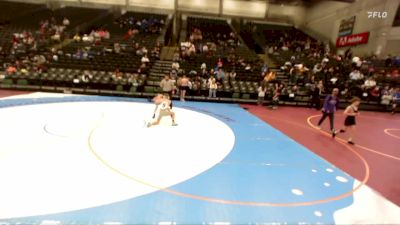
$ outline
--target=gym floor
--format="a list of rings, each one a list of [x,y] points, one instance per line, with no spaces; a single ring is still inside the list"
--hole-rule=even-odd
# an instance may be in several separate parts
[[[400,224],[400,175],[395,171],[400,171],[398,146],[400,141],[400,120],[398,116],[371,112],[362,112],[359,118],[355,147],[345,143],[345,134],[333,139],[326,133],[315,128],[320,112],[311,109],[282,107],[277,110],[269,110],[263,106],[191,102],[174,102],[174,110],[177,115],[178,127],[170,126],[171,120],[166,117],[158,127],[145,128],[144,124],[151,119],[155,105],[141,99],[0,91],[0,134],[3,138],[0,144],[0,177],[2,185],[0,196],[0,223],[9,224],[247,224]],[[343,123],[343,116],[338,111],[336,122],[338,128]]]

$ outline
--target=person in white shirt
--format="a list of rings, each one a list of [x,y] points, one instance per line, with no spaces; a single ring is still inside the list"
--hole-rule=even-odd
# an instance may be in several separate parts
[[[262,85],[258,88],[258,99],[257,103],[258,105],[262,105],[265,97],[265,94],[267,90],[266,86],[264,84]]]
[[[82,41],[85,42],[89,42],[89,39],[87,34],[84,34],[82,38]]]
[[[374,77],[369,77],[364,83],[363,88],[367,90],[368,90],[376,86],[376,81],[372,78]]]
[[[161,80],[160,84],[159,84],[161,88],[164,93],[168,93],[170,97],[171,96],[174,94],[175,86],[175,82],[170,77],[170,75],[166,74],[162,80]]]
[[[146,56],[148,55],[144,55],[141,59],[141,62],[144,63],[149,63],[150,62],[148,57]]]
[[[66,26],[70,25],[70,21],[66,18],[64,18],[63,21],[63,25]]]
[[[209,49],[207,45],[203,45],[202,50],[204,53],[207,53]]]
[[[157,94],[153,99],[153,101],[156,105],[153,116],[153,119],[156,118],[156,120],[152,122],[147,122],[147,127],[150,127],[155,125],[159,125],[163,117],[170,116],[172,120],[172,126],[177,126],[177,124],[175,121],[175,113],[172,111],[171,106],[171,100],[170,100],[168,95]]]
[[[216,80],[214,76],[211,76],[208,80],[209,96],[209,98],[216,98],[216,93],[218,86]]]
[[[235,70],[232,70],[229,74],[229,79],[230,81],[234,81],[235,79],[237,74],[236,74]]]
[[[360,60],[356,62],[356,66],[357,68],[361,68],[361,67],[363,63],[364,62]]]
[[[349,76],[351,80],[356,81],[362,79],[363,79],[363,74],[360,74],[362,73],[358,70],[353,70],[349,75]]]
[[[177,71],[179,70],[180,66],[178,62],[173,62],[171,66],[171,68]]]
[[[200,67],[201,70],[206,70],[207,66],[206,67],[206,63],[203,62]]]
[[[313,74],[314,74],[318,73],[322,71],[322,65],[319,63],[315,64],[315,65],[313,69]]]

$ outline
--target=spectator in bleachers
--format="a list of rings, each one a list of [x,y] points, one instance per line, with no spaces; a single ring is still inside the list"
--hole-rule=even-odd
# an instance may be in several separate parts
[[[267,91],[267,88],[265,84],[262,84],[259,88],[258,86],[257,92],[258,90],[258,99],[257,103],[258,105],[262,105],[265,98],[265,95]]]
[[[142,56],[144,54],[141,47],[140,47],[139,43],[135,43],[135,48],[134,46],[135,52],[135,54],[138,56]]]
[[[174,92],[175,87],[175,83],[171,78],[170,80],[170,75],[165,75],[163,79],[161,80],[160,85],[161,88],[163,92],[164,93],[169,94],[171,98],[172,97]]]
[[[221,68],[219,68],[216,73],[216,77],[217,81],[221,83],[222,82],[224,81],[225,77],[225,73],[223,69]]]
[[[200,67],[200,71],[201,69],[202,71],[207,69],[207,66],[205,62],[203,62]]]
[[[379,103],[381,98],[380,97],[381,92],[380,87],[376,86],[374,87],[369,90],[362,93],[362,95],[363,97],[373,101],[377,101]],[[357,93],[353,94],[356,95],[360,95]]]
[[[217,90],[218,87],[217,82],[214,76],[212,74],[208,80],[207,84],[209,89],[209,96],[207,97],[212,98],[216,98],[216,94]]]
[[[261,73],[265,73],[264,74],[268,72],[269,68],[268,69],[268,64],[266,63],[264,63],[261,69]]]
[[[92,80],[93,76],[88,70],[85,70],[82,75],[81,79],[83,83],[87,84]]]
[[[148,53],[148,48],[147,50],[146,46],[142,46],[142,47],[141,51],[143,55],[149,54]]]
[[[285,88],[283,84],[280,84],[280,86],[277,82],[276,86],[278,86],[273,90],[273,94],[271,106],[271,109],[276,110],[278,108],[280,97],[284,89]]]
[[[112,80],[121,80],[123,78],[123,74],[118,67],[117,67],[115,71],[114,72],[111,77],[114,79]]]
[[[284,51],[288,51],[289,49],[288,45],[286,44],[285,44],[280,48]]]
[[[218,58],[217,62],[216,63],[216,64],[218,68],[222,68],[223,66],[223,62],[221,58]]]
[[[358,69],[354,69],[349,75],[350,80],[355,81],[362,80],[364,76],[361,73]]]
[[[392,65],[392,57],[390,54],[386,57],[385,62],[385,67],[391,67]]]
[[[319,63],[315,64],[315,65],[313,69],[313,73],[316,74],[322,71],[323,68],[321,64]]]
[[[152,51],[151,52],[151,57],[155,58],[156,59],[160,59],[160,51],[161,51],[160,47],[156,47],[158,46],[154,47]]]
[[[70,24],[70,22],[68,18],[64,17],[63,20],[63,25],[65,26],[69,26]]]
[[[7,75],[11,75],[16,73],[17,72],[17,68],[15,66],[11,65],[7,67],[6,71]]]
[[[196,49],[194,44],[190,43],[189,47],[186,52],[187,56],[189,57],[195,54],[196,53]]]
[[[393,94],[392,107],[392,114],[395,114],[396,110],[396,108],[400,103],[400,88],[396,88]]]
[[[110,32],[107,30],[103,30],[103,33],[105,33],[101,36],[102,38],[108,40],[106,39],[110,39]]]
[[[172,63],[171,66],[172,70],[174,70],[178,72],[180,68],[179,62],[176,61]]]
[[[392,101],[393,97],[391,89],[390,90],[389,86],[386,86],[382,89],[381,94],[381,100],[380,104],[384,106],[386,106],[390,105],[391,101]]]
[[[361,87],[365,90],[369,90],[375,87],[376,86],[376,82],[374,78],[372,76],[370,77],[369,78],[365,80],[364,85]]]
[[[81,38],[79,34],[77,33],[76,33],[73,38],[74,41],[76,42],[80,42],[81,40]]]
[[[350,60],[352,57],[352,52],[351,48],[348,48],[345,52],[344,57],[345,59]]]
[[[57,54],[53,54],[52,59],[52,60],[56,62],[60,59],[59,58]]]
[[[173,55],[173,59],[171,60],[176,61],[180,61],[181,60],[179,52],[179,50],[175,51]]]
[[[252,65],[251,67],[250,63],[247,63],[244,69],[247,71],[251,71],[252,69]]]
[[[323,92],[324,92],[324,88],[322,80],[321,81],[315,82],[313,86],[312,85],[311,94],[311,98],[310,96],[311,104],[311,108],[312,108],[316,107],[314,108],[318,110],[320,109],[321,100],[320,97]]]
[[[274,53],[274,46],[270,46],[268,49],[268,54],[271,55]]]
[[[198,73],[192,81],[192,90],[194,91],[193,94],[199,96],[201,95],[201,88],[199,88],[203,85],[204,81],[204,80]]]
[[[205,44],[202,46],[202,52],[205,54],[207,54],[209,50],[208,46],[209,45]]]
[[[148,68],[146,64],[147,63],[142,63],[138,69],[137,72],[140,74],[147,74],[148,72]]]
[[[141,59],[141,63],[149,63],[150,61],[148,57],[146,56],[148,55],[144,55]]]
[[[132,74],[128,77],[128,81],[132,86],[133,87],[138,87],[139,85],[139,81],[138,74],[134,73],[136,74]]]
[[[394,59],[392,61],[393,65],[397,67],[400,67],[400,56],[398,56],[394,57]]]
[[[229,81],[235,81],[236,79],[237,74],[236,74],[235,70],[233,70],[229,73],[228,74]]]
[[[89,43],[93,43],[94,39],[93,36],[90,36],[86,34],[84,34],[82,38],[82,41],[85,42]]]
[[[114,52],[117,54],[121,53],[121,48],[120,44],[116,42],[115,44],[114,42]]]
[[[297,84],[298,80],[300,79],[302,75],[301,67],[300,65],[296,65],[292,68],[291,68],[289,73],[290,75],[290,83],[293,84]]]

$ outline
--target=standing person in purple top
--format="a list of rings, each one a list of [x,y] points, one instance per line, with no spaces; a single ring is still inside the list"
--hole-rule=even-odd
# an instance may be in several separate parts
[[[329,95],[325,97],[323,106],[322,111],[323,114],[321,118],[318,123],[318,126],[321,130],[320,126],[322,123],[326,118],[327,117],[329,117],[330,124],[330,128],[332,135],[333,139],[336,135],[336,132],[334,128],[334,113],[335,113],[338,106],[339,102],[338,96],[339,90],[338,88],[334,88],[331,95]]]

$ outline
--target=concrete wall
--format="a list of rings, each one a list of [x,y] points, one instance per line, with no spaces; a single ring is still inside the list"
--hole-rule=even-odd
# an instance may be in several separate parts
[[[278,4],[270,4],[264,0],[254,0],[250,1],[246,0],[222,0],[222,10],[220,7],[220,0],[177,0],[177,10],[196,13],[214,15],[222,15],[228,17],[232,16],[237,17],[252,18],[261,20],[265,19],[278,22],[289,22],[298,25],[303,24],[305,17],[305,8],[301,6],[286,6],[282,7]],[[149,12],[161,10],[165,10],[169,13],[175,10],[175,0],[8,0],[8,1],[31,2],[41,3],[58,2],[64,5],[74,5],[92,6],[95,8],[106,8],[112,5],[117,5],[125,8],[129,10],[136,9],[143,9]]]
[[[132,6],[144,7],[151,8],[163,9],[172,10],[174,9],[174,0],[129,0],[129,5]]]
[[[272,18],[284,18],[287,20],[284,22],[289,22],[294,25],[297,26],[304,24],[306,15],[306,8],[302,6],[281,5],[277,4],[270,4],[268,8],[267,17],[266,19]]]
[[[266,11],[267,7],[267,3],[264,1],[254,1],[232,0],[224,0],[223,3],[223,8],[222,13],[225,15],[241,16],[248,17],[264,18]]]
[[[360,45],[353,47],[353,52],[360,55],[371,54],[376,54],[380,56],[386,55],[388,51],[393,51],[387,44],[389,39],[391,46],[395,45],[396,40],[400,42],[400,38],[393,33],[392,23],[398,6],[400,1],[396,0],[359,0],[351,4],[328,1],[321,2],[307,10],[304,26],[321,37],[330,40],[331,43],[335,43],[338,36],[339,27],[341,19],[346,19],[352,16],[357,16],[353,30],[353,34],[355,34],[369,31],[370,33],[368,44]],[[368,18],[368,11],[387,12],[389,17],[383,19],[379,18]]]
[[[219,0],[200,0],[202,1],[196,0],[181,0],[179,1],[178,2],[178,9],[180,10],[187,11],[191,11],[205,13],[218,14],[219,12]]]
[[[118,5],[126,5],[126,0],[111,0],[113,1],[107,0],[81,0],[83,4],[84,3],[86,2],[93,3],[103,4]]]

